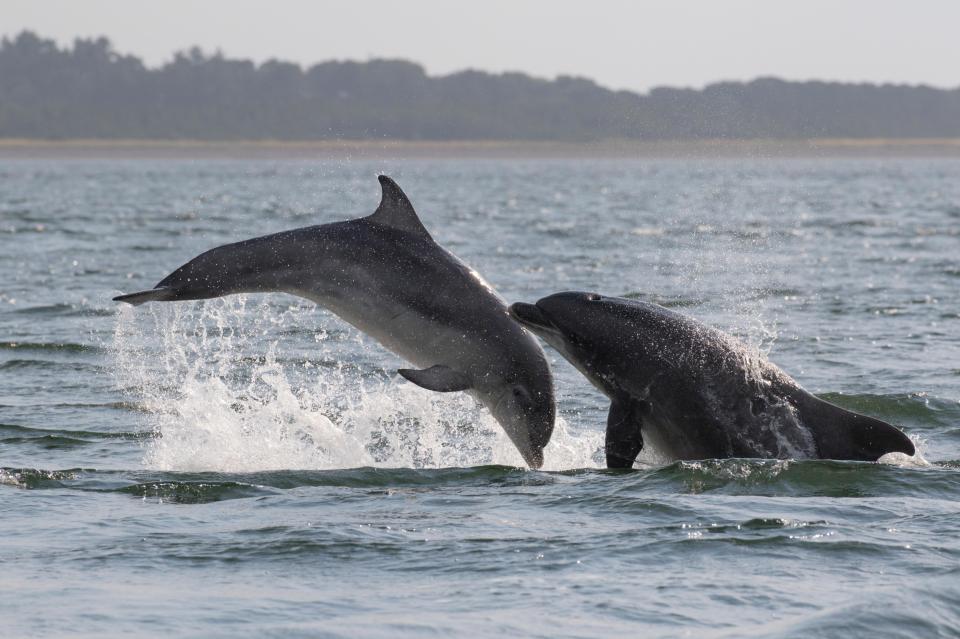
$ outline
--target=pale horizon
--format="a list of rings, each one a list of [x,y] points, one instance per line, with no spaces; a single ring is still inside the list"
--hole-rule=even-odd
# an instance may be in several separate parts
[[[960,59],[960,43],[952,28],[960,22],[960,3],[930,0],[894,6],[854,0],[839,5],[818,0],[793,6],[741,0],[718,4],[698,1],[628,3],[609,0],[584,4],[510,3],[498,0],[475,8],[428,0],[399,4],[372,1],[311,3],[290,0],[270,3],[214,0],[197,5],[177,0],[158,5],[131,4],[109,0],[92,0],[81,4],[64,0],[8,0],[0,10],[0,35],[11,38],[25,29],[69,47],[76,38],[108,37],[118,52],[135,56],[156,68],[191,47],[260,63],[273,58],[307,66],[331,60],[405,59],[423,66],[432,77],[469,69],[493,73],[516,72],[549,79],[562,75],[585,77],[607,88],[645,93],[658,86],[699,88],[718,82],[774,77],[786,80],[919,85],[953,89],[960,87],[960,76],[953,61]]]

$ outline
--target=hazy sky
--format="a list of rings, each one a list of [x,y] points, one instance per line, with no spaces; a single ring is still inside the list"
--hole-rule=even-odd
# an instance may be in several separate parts
[[[226,55],[262,61],[272,57],[308,64],[330,59],[405,58],[422,63],[432,75],[470,68],[494,71],[517,70],[544,77],[569,74],[589,77],[608,87],[644,90],[656,85],[701,86],[712,81],[774,75],[790,79],[820,79],[960,86],[960,0],[739,0],[591,1],[483,0],[472,2],[433,0],[374,1],[218,0],[1,0],[0,33],[8,36],[27,28],[65,44],[80,36],[107,35],[119,51],[138,55],[153,66],[169,59],[173,52],[196,44],[208,50],[221,49]]]

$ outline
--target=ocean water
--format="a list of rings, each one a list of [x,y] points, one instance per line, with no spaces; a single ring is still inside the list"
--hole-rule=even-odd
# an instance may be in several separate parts
[[[0,619],[3,636],[392,637],[450,636],[960,637],[960,160],[887,158],[882,160],[395,160],[371,161],[1,160],[0,175]],[[605,471],[599,455],[608,402],[548,347],[555,372],[561,418],[543,471],[528,471],[490,416],[464,396],[432,394],[397,377],[402,361],[325,311],[301,299],[274,294],[132,308],[109,301],[113,295],[151,287],[172,269],[208,247],[270,232],[367,215],[378,203],[380,171],[398,179],[436,239],[486,276],[508,301],[532,301],[559,290],[578,289],[653,300],[739,335],[821,397],[898,424],[918,443],[918,458],[879,464],[825,461],[729,460],[671,463],[646,450],[634,472]]]

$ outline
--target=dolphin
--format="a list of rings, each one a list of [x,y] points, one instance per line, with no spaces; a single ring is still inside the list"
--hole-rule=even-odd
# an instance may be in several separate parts
[[[647,440],[657,451],[681,460],[738,457],[765,458],[802,458],[874,461],[888,452],[916,453],[912,441],[897,428],[881,420],[851,412],[809,394],[786,373],[735,338],[694,319],[651,303],[581,292],[563,292],[540,299],[536,304],[516,303],[510,307],[511,316],[555,348],[611,400],[604,446],[608,468],[630,468]]]
[[[380,175],[382,198],[377,210],[367,217],[281,232],[214,248],[192,259],[159,282],[154,289],[118,296],[114,300],[137,305],[147,302],[207,299],[238,293],[283,292],[302,297],[321,305],[419,368],[397,371],[406,379],[422,387],[439,392],[467,391],[486,407],[500,423],[529,466],[539,468],[554,426],[555,404],[551,372],[538,340],[510,318],[505,303],[480,275],[434,241],[422,223],[406,195],[390,177]]]

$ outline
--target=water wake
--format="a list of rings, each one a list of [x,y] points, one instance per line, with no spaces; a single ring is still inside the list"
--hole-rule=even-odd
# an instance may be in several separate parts
[[[397,379],[392,370],[371,362],[396,359],[308,307],[280,306],[265,297],[258,304],[240,296],[196,304],[158,304],[120,311],[113,346],[117,383],[143,405],[145,418],[156,436],[145,443],[144,466],[155,470],[241,472],[283,469],[327,470],[367,466],[421,468],[461,467],[494,464],[522,467],[523,460],[496,421],[466,394],[436,394]],[[602,433],[598,431],[575,435],[561,418],[545,454],[548,471],[601,466]],[[302,329],[325,321],[338,328],[316,332]]]

